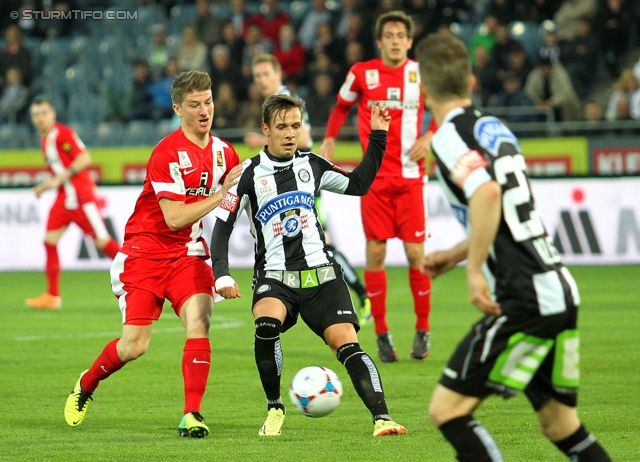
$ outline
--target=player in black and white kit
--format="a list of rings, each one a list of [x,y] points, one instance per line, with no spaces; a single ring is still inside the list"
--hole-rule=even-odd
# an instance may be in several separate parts
[[[370,144],[361,163],[350,174],[315,154],[296,150],[300,134],[302,102],[286,95],[272,95],[264,102],[262,131],[267,137],[267,146],[256,156],[243,162],[243,174],[222,202],[212,234],[212,258],[217,292],[225,298],[239,297],[238,286],[230,275],[228,261],[228,242],[238,215],[245,209],[251,222],[251,231],[255,239],[255,254],[253,308],[256,329],[254,349],[256,362],[267,399],[268,417],[258,433],[262,436],[280,435],[285,412],[280,392],[280,381],[283,364],[279,335],[296,323],[298,316],[326,343],[346,369],[358,394],[373,416],[374,436],[406,433],[406,429],[393,421],[388,412],[379,372],[371,359],[360,347],[356,333],[359,328],[354,306],[340,267],[327,244],[314,205],[315,197],[320,189],[353,196],[366,194],[382,162],[390,119],[388,111],[377,106],[372,110]]]
[[[610,461],[606,452],[580,422],[576,411],[579,376],[579,339],[577,325],[579,294],[573,278],[564,266],[545,229],[532,197],[524,158],[517,139],[501,121],[471,105],[471,75],[469,59],[465,45],[449,33],[430,34],[419,46],[418,53],[424,95],[439,127],[432,141],[440,182],[455,214],[466,230],[468,239],[448,250],[431,253],[425,257],[423,270],[436,277],[466,259],[466,272],[470,299],[485,315],[471,330],[453,353],[433,394],[429,410],[430,417],[454,448],[460,461],[503,461],[502,456],[490,434],[471,414],[491,393],[508,397],[523,391],[535,410],[542,433],[573,461]]]

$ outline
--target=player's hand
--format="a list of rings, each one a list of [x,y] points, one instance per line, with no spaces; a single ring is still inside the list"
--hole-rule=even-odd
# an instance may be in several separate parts
[[[241,163],[232,168],[227,174],[223,183],[221,190],[223,196],[230,188],[238,183],[237,179],[241,176],[243,170]]]
[[[331,161],[333,154],[335,150],[335,138],[325,138],[321,146],[318,154],[326,160]]]
[[[421,266],[421,271],[434,279],[438,276],[446,272],[456,266],[457,262],[450,254],[450,252],[444,251],[436,251],[426,255]]]
[[[426,158],[430,150],[431,146],[431,141],[433,136],[433,132],[427,131],[424,136],[417,138],[416,140],[410,149],[409,154],[409,160],[416,162]]]
[[[224,298],[226,299],[241,298],[238,285],[230,276],[224,276],[225,280],[222,281],[221,281],[222,277],[216,282],[216,292]],[[219,281],[223,282],[224,286],[220,288],[218,282]],[[229,284],[230,281],[233,284]]]
[[[61,184],[57,176],[54,176],[49,178],[43,182],[37,185],[33,188],[36,196],[38,198],[46,191],[50,189],[57,189]]]
[[[485,278],[480,271],[471,270],[467,267],[467,279],[469,295],[471,302],[482,312],[488,315],[501,316],[501,312],[500,305],[493,300],[490,294]]]
[[[377,100],[372,108],[371,117],[371,130],[384,130],[388,131],[391,120],[391,117],[387,109],[380,107],[380,102]]]
[[[257,149],[262,147],[267,144],[267,140],[265,136],[261,134],[254,132],[250,132],[245,135],[244,140],[245,145],[251,149]]]

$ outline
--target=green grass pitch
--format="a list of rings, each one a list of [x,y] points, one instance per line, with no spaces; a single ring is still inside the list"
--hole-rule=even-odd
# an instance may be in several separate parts
[[[468,303],[462,268],[434,280],[431,317],[432,353],[424,362],[409,359],[414,320],[406,268],[389,268],[389,322],[400,360],[394,364],[378,363],[391,414],[409,430],[407,435],[374,439],[369,414],[356,395],[346,373],[327,348],[302,322],[282,336],[284,357],[283,398],[289,404],[287,387],[295,372],[305,366],[317,364],[332,368],[343,381],[345,391],[342,403],[334,413],[318,420],[304,417],[291,405],[280,438],[260,438],[257,433],[266,415],[266,405],[253,358],[253,325],[250,313],[250,271],[234,271],[244,298],[216,304],[212,325],[212,367],[202,411],[213,434],[201,441],[177,437],[177,426],[182,415],[183,396],[180,364],[184,339],[183,327],[168,306],[155,326],[148,353],[101,384],[81,427],[67,427],[62,413],[65,401],[79,373],[90,365],[107,342],[119,335],[121,318],[115,298],[111,295],[108,272],[62,272],[63,306],[58,312],[32,310],[23,305],[26,298],[43,292],[44,276],[39,273],[3,273],[0,277],[2,300],[0,308],[0,460],[57,461],[147,460],[294,461],[454,461],[453,452],[425,415],[429,398],[448,356],[479,313]],[[579,412],[582,420],[607,449],[615,461],[640,461],[640,399],[639,386],[640,266],[572,268],[583,299],[580,318],[582,375]],[[524,396],[505,401],[498,397],[487,400],[475,415],[493,434],[507,461],[562,461],[566,458],[539,434],[534,416]],[[364,327],[358,336],[364,349],[377,358],[373,326]]]

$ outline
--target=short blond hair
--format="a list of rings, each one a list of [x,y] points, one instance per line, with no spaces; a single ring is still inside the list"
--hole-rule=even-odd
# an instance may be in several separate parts
[[[264,63],[270,63],[273,67],[276,72],[281,72],[281,64],[275,56],[271,54],[263,53],[265,54],[259,54],[255,56],[252,60],[251,65],[251,71],[259,64]]]
[[[210,76],[205,72],[194,70],[183,72],[178,74],[172,82],[171,91],[171,97],[173,104],[179,105],[183,102],[186,95],[190,93],[211,90],[211,86],[212,84]]]

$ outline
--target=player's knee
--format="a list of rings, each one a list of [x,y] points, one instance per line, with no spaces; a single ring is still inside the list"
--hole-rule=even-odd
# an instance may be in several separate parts
[[[137,359],[141,356],[146,353],[148,346],[148,341],[144,342],[143,341],[125,342],[120,341],[117,348],[119,357],[123,362],[127,362],[132,361]]]
[[[429,406],[428,411],[428,415],[431,421],[438,427],[443,424],[450,419],[447,418],[448,413],[445,410],[441,403],[432,400]]]

